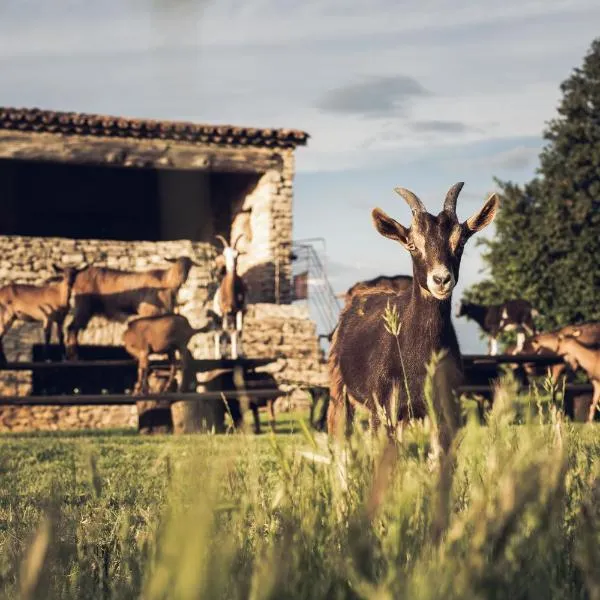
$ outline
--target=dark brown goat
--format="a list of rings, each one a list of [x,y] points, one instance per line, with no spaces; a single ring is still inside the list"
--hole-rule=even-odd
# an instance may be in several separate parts
[[[451,294],[458,280],[460,263],[465,242],[475,233],[491,223],[497,211],[499,200],[495,194],[491,195],[480,210],[464,222],[459,222],[455,211],[456,200],[464,183],[457,183],[447,193],[443,210],[436,216],[429,214],[420,199],[413,193],[403,188],[394,190],[409,204],[413,216],[410,228],[405,227],[378,208],[372,211],[373,224],[380,234],[397,242],[411,254],[413,265],[413,286],[395,294],[374,293],[364,297],[355,297],[342,311],[329,355],[330,394],[331,398],[328,414],[328,432],[339,435],[344,421],[350,425],[356,406],[361,404],[370,411],[373,426],[378,424],[377,402],[384,408],[388,416],[402,421],[411,417],[422,418],[427,414],[424,387],[428,365],[434,353],[446,352],[434,379],[434,389],[439,392],[434,399],[440,422],[440,444],[443,449],[447,449],[460,417],[458,402],[454,399],[440,403],[439,397],[453,394],[441,394],[441,389],[453,391],[462,379],[462,361],[458,343],[451,319]],[[391,334],[384,320],[386,309],[396,312],[399,320]],[[390,415],[394,392],[397,396],[396,415]]]
[[[402,290],[407,289],[412,286],[412,276],[406,275],[389,276],[381,275],[369,280],[360,281],[351,286],[345,293],[339,296],[344,299],[344,305],[348,305],[355,296],[359,296],[363,297],[374,292],[382,292],[394,294]],[[331,342],[335,331],[335,327],[326,337]]]
[[[43,286],[37,286],[25,284],[10,284],[0,288],[0,363],[7,363],[2,344],[2,338],[17,319],[30,322],[41,322],[44,330],[44,342],[46,350],[51,340],[53,325],[56,325],[59,344],[64,354],[64,336],[63,325],[68,312],[73,285],[78,272],[75,268],[71,267],[62,268],[53,264],[54,269],[62,275],[49,279]]]
[[[402,290],[407,289],[412,286],[413,276],[405,275],[401,275],[389,276],[381,275],[369,280],[360,281],[351,286],[343,296],[345,305],[356,295],[370,294],[374,291],[379,292],[385,292],[396,293]]]
[[[70,358],[77,359],[77,339],[79,331],[85,328],[93,316],[100,315],[110,320],[123,321],[132,316],[151,316],[170,313],[175,310],[177,293],[188,277],[191,267],[198,264],[188,257],[180,257],[176,259],[164,259],[174,264],[167,269],[154,269],[143,272],[125,271],[102,267],[89,266],[78,273],[73,288],[74,317],[67,329],[67,353]]]
[[[243,236],[242,233],[231,246],[221,235],[215,236],[223,243],[223,250],[222,254],[225,267],[225,273],[213,299],[213,317],[221,321],[221,329],[215,333],[215,358],[221,358],[221,337],[222,331],[230,331],[231,349],[232,358],[237,358],[241,348],[241,336],[243,325],[243,317],[246,311],[246,302],[247,288],[242,278],[237,274],[237,257],[244,253],[237,250],[237,245]],[[233,326],[229,325],[234,320]]]
[[[148,382],[149,358],[150,354],[167,354],[171,364],[169,378],[163,387],[169,388],[175,376],[175,367],[176,351],[180,356],[182,371],[182,376],[178,391],[188,391],[189,385],[188,377],[189,371],[188,367],[191,355],[187,347],[190,339],[195,335],[206,331],[206,328],[194,329],[184,315],[168,314],[148,317],[143,317],[130,321],[123,336],[123,343],[126,351],[138,360],[138,377],[134,390],[134,394],[148,393]]]

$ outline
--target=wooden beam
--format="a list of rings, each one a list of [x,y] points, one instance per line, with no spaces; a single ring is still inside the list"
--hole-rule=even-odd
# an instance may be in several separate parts
[[[0,158],[7,159],[83,164],[111,165],[127,168],[178,169],[220,172],[261,173],[271,170],[281,171],[283,167],[283,157],[280,151],[274,149],[244,148],[224,148],[209,144],[201,145],[192,143],[152,140],[142,140],[43,133],[23,132],[8,130],[0,130]]]
[[[284,390],[269,388],[267,389],[212,391],[197,393],[177,393],[145,394],[141,396],[135,396],[128,394],[98,394],[74,395],[70,396],[64,395],[32,396],[0,396],[0,405],[17,406],[75,406],[98,405],[133,405],[140,401],[153,400],[168,400],[174,402],[183,401],[187,402],[209,400],[232,399],[248,397],[265,399],[270,398],[276,398],[287,394]]]
[[[0,371],[25,371],[56,370],[76,368],[90,368],[137,367],[137,362],[132,359],[124,359],[122,360],[108,360],[45,362],[13,362],[0,365]],[[189,361],[190,369],[199,372],[220,369],[229,369],[240,367],[251,369],[267,365],[278,359],[272,358],[243,358],[239,359],[196,359]],[[158,360],[150,362],[150,368],[168,367],[170,363],[166,360]]]
[[[558,364],[564,362],[561,356],[544,356],[536,354],[530,355],[523,355],[525,354],[515,355],[504,354],[495,356],[487,355],[462,355],[463,363],[476,365],[477,364],[490,364],[513,363],[523,364],[526,363],[544,364],[549,365]]]
[[[494,391],[494,385],[467,385],[458,386],[458,393],[490,393]],[[565,393],[593,393],[593,386],[590,384],[569,384],[565,386]],[[562,387],[558,387],[558,391],[562,391]]]

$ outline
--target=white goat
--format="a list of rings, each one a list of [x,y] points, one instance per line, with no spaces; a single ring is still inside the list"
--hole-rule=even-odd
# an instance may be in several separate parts
[[[223,255],[225,266],[225,273],[213,299],[213,305],[212,310],[214,315],[221,320],[221,329],[215,332],[215,358],[222,358],[221,347],[221,337],[223,331],[228,331],[231,343],[231,355],[235,360],[241,352],[241,337],[243,325],[243,316],[246,311],[246,301],[247,289],[243,279],[237,274],[237,257],[244,253],[237,250],[237,245],[244,234],[240,234],[232,246],[220,235],[215,236],[223,243]],[[235,318],[234,326],[230,328],[230,322]]]

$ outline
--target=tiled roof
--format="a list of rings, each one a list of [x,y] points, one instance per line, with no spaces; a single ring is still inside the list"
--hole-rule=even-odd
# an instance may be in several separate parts
[[[188,122],[139,119],[80,113],[51,111],[36,109],[0,107],[0,130],[10,130],[55,133],[90,136],[101,136],[127,138],[182,141],[195,143],[259,147],[284,147],[291,148],[306,144],[309,135],[303,131],[287,129],[270,129],[220,125],[199,124]]]

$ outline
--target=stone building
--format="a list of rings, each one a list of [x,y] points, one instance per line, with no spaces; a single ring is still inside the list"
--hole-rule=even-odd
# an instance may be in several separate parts
[[[281,381],[323,382],[323,372],[315,326],[305,309],[292,304],[292,206],[295,149],[307,143],[308,135],[301,131],[157,121],[32,109],[0,108],[0,196],[3,202],[0,223],[0,286],[12,282],[40,284],[52,274],[52,263],[76,265],[91,264],[136,270],[169,266],[164,258],[187,254],[203,267],[194,267],[180,294],[181,310],[196,327],[205,323],[205,312],[216,286],[214,259],[220,246],[214,237],[218,234],[232,240],[244,233],[238,247],[244,251],[238,266],[248,285],[250,308],[246,324],[244,351],[250,356],[279,356],[271,369]],[[0,429],[129,425],[136,421],[134,411],[128,407],[70,408],[0,408]],[[3,339],[8,361],[32,360],[32,347],[43,340],[39,324],[16,323]],[[120,346],[124,325],[94,318],[80,338],[83,345]],[[0,382],[3,394],[27,394],[32,388],[32,373],[0,371]],[[195,357],[210,356],[212,340],[197,335],[192,347]]]

